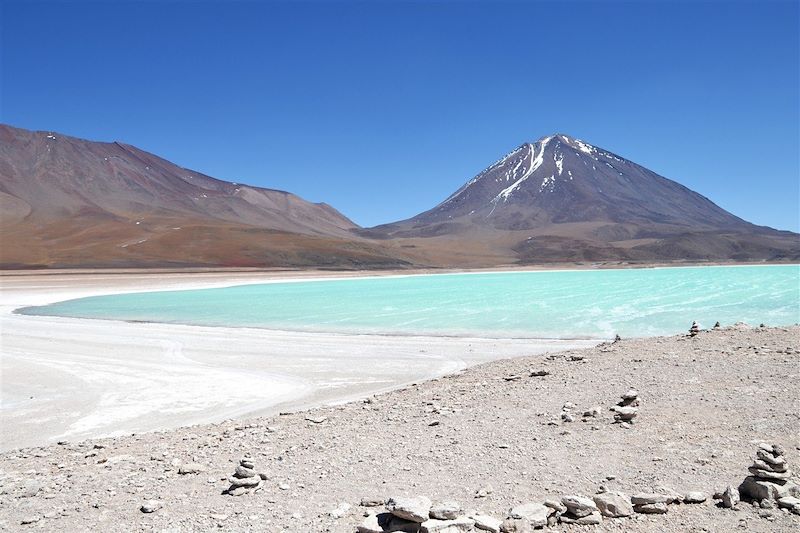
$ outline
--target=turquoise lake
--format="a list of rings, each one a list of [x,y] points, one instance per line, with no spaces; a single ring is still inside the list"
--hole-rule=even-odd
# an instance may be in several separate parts
[[[461,335],[544,338],[609,338],[618,333],[624,337],[669,334],[687,331],[693,319],[708,328],[718,321],[727,326],[740,320],[751,324],[786,325],[800,322],[800,265],[781,266],[668,268],[649,269],[452,274],[272,283],[208,289],[138,293],[81,298],[17,311],[24,314],[156,322],[211,326],[254,327],[284,330],[356,333]]]

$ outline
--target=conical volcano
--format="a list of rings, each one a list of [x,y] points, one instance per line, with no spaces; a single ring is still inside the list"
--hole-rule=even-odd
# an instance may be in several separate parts
[[[437,206],[410,219],[369,229],[369,235],[404,239],[447,237],[458,239],[462,247],[470,248],[470,241],[481,241],[481,247],[506,255],[510,261],[632,260],[779,259],[798,256],[797,235],[754,225],[726,211],[707,198],[680,184],[616,154],[565,134],[553,134],[519,146],[483,170]],[[414,243],[422,248],[430,242]]]

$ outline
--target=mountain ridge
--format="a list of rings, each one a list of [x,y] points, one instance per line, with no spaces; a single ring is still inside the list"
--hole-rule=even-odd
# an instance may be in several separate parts
[[[33,132],[0,123],[0,268],[223,266],[361,268],[470,267],[559,262],[770,261],[800,260],[800,235],[754,225],[722,209],[706,197],[614,153],[561,132],[521,144],[474,176],[436,206],[409,219],[364,229],[326,203],[311,203],[289,192],[224,181],[178,165],[127,143],[89,141],[48,131]]]
[[[292,193],[224,181],[181,166],[124,142],[94,142],[49,131],[35,132],[0,124],[0,205],[2,209],[0,264],[7,268],[22,266],[64,267],[79,266],[112,267],[177,265],[244,266],[279,266],[320,265],[339,267],[401,266],[407,264],[351,233],[356,224],[327,204],[310,203]]]

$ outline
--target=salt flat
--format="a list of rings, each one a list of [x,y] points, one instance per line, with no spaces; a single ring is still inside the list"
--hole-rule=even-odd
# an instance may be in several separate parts
[[[54,442],[144,432],[251,415],[264,415],[288,409],[340,402],[437,376],[483,361],[595,345],[591,340],[566,341],[304,333],[242,328],[207,327],[14,315],[13,309],[93,295],[143,291],[203,288],[281,280],[360,275],[352,273],[306,272],[127,273],[76,273],[3,275],[0,312],[2,388],[0,418],[2,450]]]

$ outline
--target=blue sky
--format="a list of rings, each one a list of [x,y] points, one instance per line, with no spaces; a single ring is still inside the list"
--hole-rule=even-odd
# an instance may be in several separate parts
[[[292,191],[312,201],[327,201],[363,226],[409,217],[438,203],[480,170],[517,145],[554,132],[567,133],[613,151],[700,192],[731,212],[760,224],[797,231],[800,164],[798,1],[480,2],[52,2],[3,0],[0,121],[24,128],[50,130],[90,139],[126,141],[187,167],[223,179]]]

